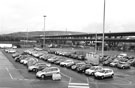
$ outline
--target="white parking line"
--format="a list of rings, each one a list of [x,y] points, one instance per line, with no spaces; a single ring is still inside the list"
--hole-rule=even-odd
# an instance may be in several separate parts
[[[89,84],[87,83],[69,83],[68,88],[89,88]]]
[[[70,79],[71,77],[61,72],[60,72],[62,75]]]
[[[9,73],[9,69],[7,67],[5,68],[9,74],[10,78],[13,80],[14,79],[10,72]]]

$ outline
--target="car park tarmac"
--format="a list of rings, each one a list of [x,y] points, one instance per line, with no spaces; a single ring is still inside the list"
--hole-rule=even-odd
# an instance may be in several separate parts
[[[3,54],[1,52],[0,55],[2,58],[2,59],[0,58],[1,61],[4,58],[5,61],[1,62],[0,62],[2,66],[0,69],[0,77],[3,77],[4,80],[11,80],[15,84],[17,83],[13,81],[16,81],[17,81],[18,84],[18,85],[11,86],[10,88],[18,88],[16,87],[21,88],[19,87],[18,86],[20,81],[21,82],[22,82],[21,86],[22,85],[24,86],[23,82],[24,83],[28,85],[26,86],[31,86],[29,87],[22,87],[25,88],[44,88],[42,87],[49,88],[80,88],[78,87],[85,88],[128,88],[135,88],[135,75],[132,73],[135,73],[135,68],[133,67],[131,67],[131,69],[126,70],[109,67],[113,69],[115,73],[113,79],[107,79],[101,80],[95,79],[95,78],[91,76],[87,76],[82,73],[79,73],[70,69],[64,68],[66,67],[61,67],[62,66],[52,64],[52,66],[60,67],[59,68],[61,70],[62,80],[60,81],[54,81],[48,78],[49,79],[41,80],[36,78],[34,73],[29,73],[26,67],[26,66],[23,65],[15,62],[12,57],[11,54],[8,54],[3,51],[2,50]],[[6,88],[6,81],[5,83],[4,82]],[[1,85],[1,81],[0,83]]]

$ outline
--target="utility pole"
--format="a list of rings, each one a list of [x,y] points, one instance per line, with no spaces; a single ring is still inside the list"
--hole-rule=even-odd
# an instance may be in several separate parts
[[[27,39],[26,42],[28,46],[28,36],[29,38],[28,26],[27,27]]]
[[[95,38],[95,53],[97,53],[97,33],[96,31]]]
[[[43,48],[45,48],[45,17],[48,17],[46,15],[42,16],[44,17],[44,30],[43,34],[44,32],[43,43]]]
[[[105,10],[106,0],[104,0],[104,4],[103,13],[103,31],[102,44],[102,58],[104,55],[104,38],[105,26]]]

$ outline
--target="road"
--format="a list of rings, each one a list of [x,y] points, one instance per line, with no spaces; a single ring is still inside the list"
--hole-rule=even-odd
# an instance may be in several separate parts
[[[0,79],[0,88],[2,87],[11,88],[47,88],[83,88],[135,88],[135,68],[133,67],[129,70],[120,70],[116,68],[111,68],[114,70],[115,74],[113,79],[108,79],[100,80],[94,79],[94,77],[83,75],[85,74],[78,73],[69,69],[55,65],[51,64],[54,66],[56,66],[60,68],[62,76],[62,80],[60,81],[53,81],[50,79],[40,80],[35,77],[35,73],[29,73],[27,69],[24,65],[14,62],[13,57],[12,59],[11,54],[7,54],[3,52],[3,55],[0,51],[0,70],[0,77],[3,79]],[[21,87],[18,87],[19,86]]]

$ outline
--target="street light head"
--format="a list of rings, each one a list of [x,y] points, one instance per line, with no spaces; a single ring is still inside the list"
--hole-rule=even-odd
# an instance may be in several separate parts
[[[47,17],[45,14],[43,17]]]

